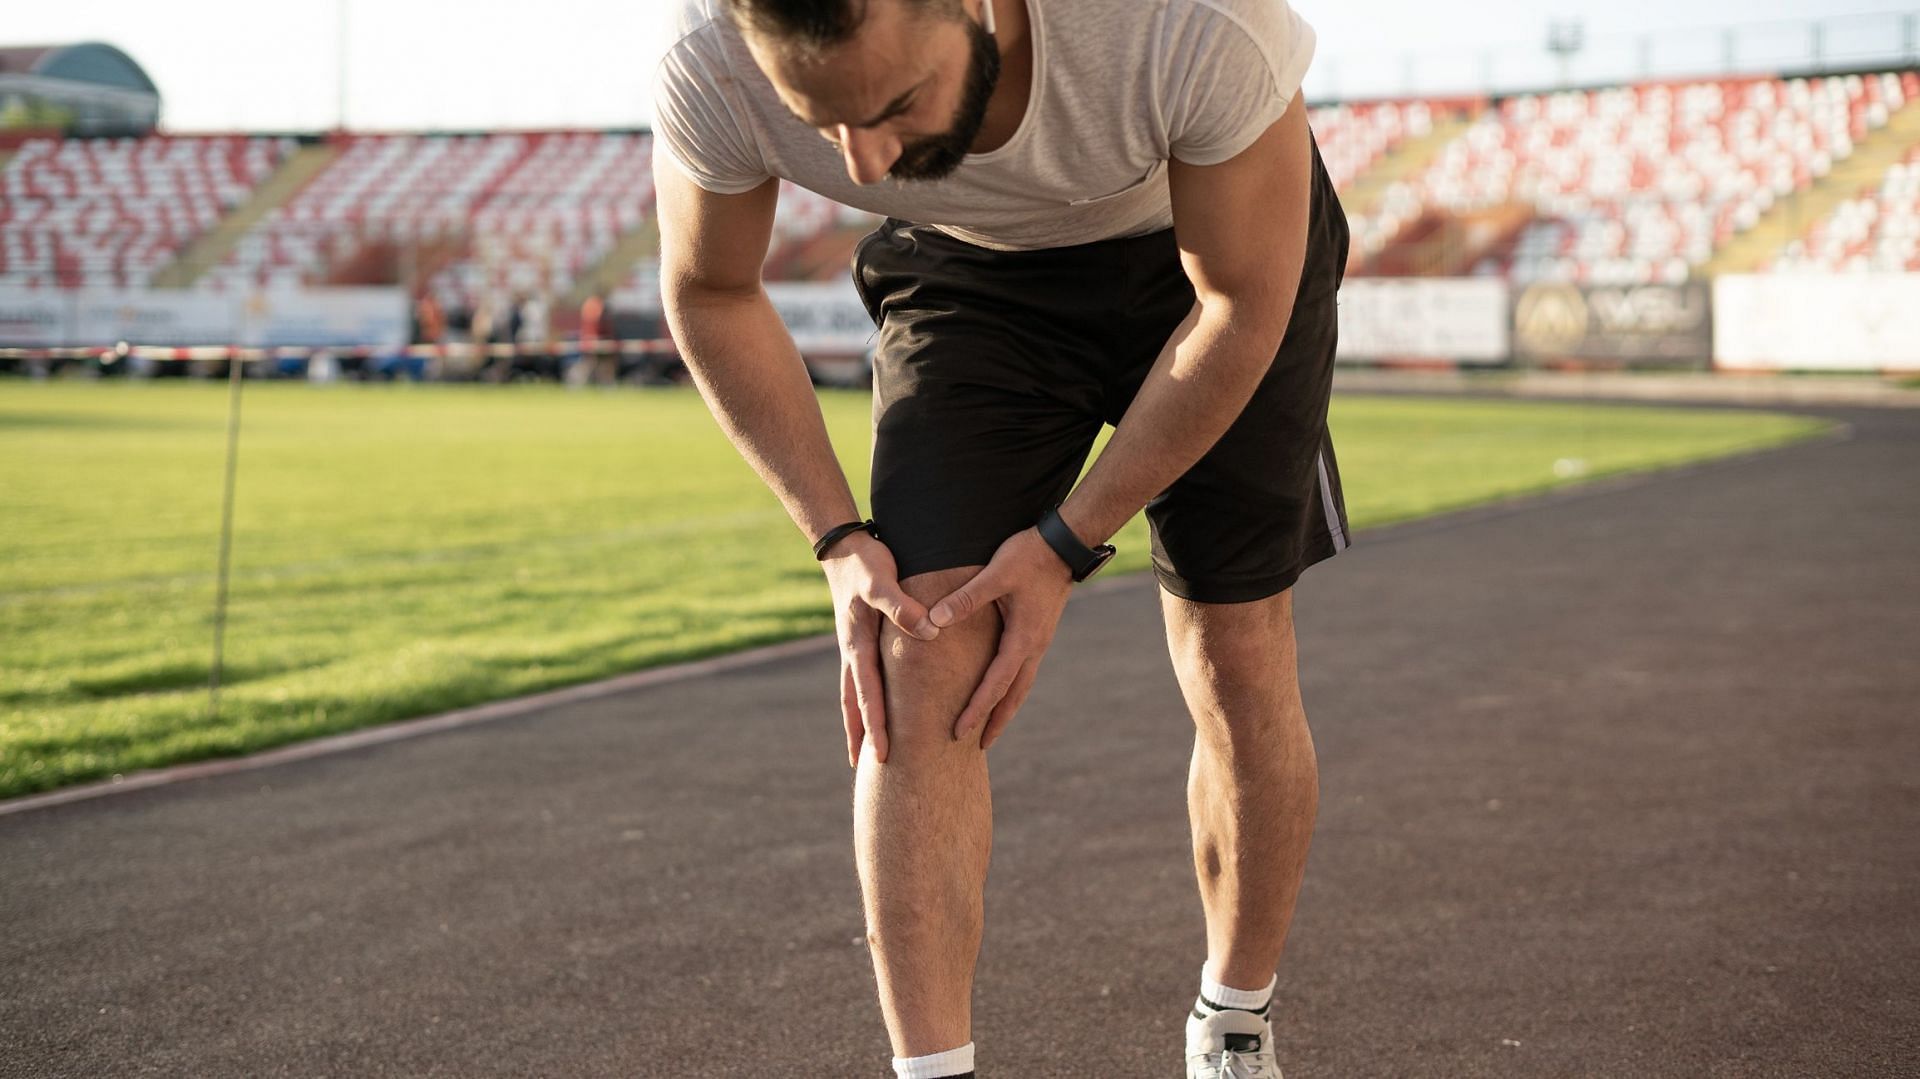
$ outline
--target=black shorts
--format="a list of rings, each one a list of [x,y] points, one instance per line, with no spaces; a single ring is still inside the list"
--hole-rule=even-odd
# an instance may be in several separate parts
[[[854,257],[854,283],[880,331],[874,361],[872,512],[903,578],[939,569],[985,564],[1005,539],[1029,526],[1070,492],[1103,424],[1119,424],[1159,353],[1195,303],[1171,230],[1062,248],[1006,252],[969,245],[934,228],[889,219],[860,243]],[[1326,422],[1337,334],[1336,297],[1348,257],[1348,225],[1315,146],[1307,257],[1291,318],[1275,360],[1242,413],[1210,451],[1146,507],[1157,579],[1173,595],[1209,604],[1252,601],[1289,589],[1306,567],[1347,547],[1348,532],[1336,461]]]

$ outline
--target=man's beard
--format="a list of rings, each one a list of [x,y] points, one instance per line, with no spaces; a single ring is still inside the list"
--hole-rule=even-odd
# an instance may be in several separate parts
[[[972,49],[968,77],[952,127],[946,133],[919,140],[907,146],[888,172],[890,178],[905,181],[939,180],[949,175],[962,163],[984,122],[988,106],[1000,73],[1000,58],[997,43],[979,24],[968,21]]]

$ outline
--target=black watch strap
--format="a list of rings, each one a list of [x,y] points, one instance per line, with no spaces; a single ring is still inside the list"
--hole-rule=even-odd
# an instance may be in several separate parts
[[[843,538],[857,531],[866,531],[877,539],[880,534],[872,518],[862,521],[854,521],[838,525],[830,529],[812,546],[817,560],[825,560],[830,549]]]
[[[1043,538],[1068,567],[1074,581],[1084,581],[1103,566],[1114,556],[1116,549],[1109,543],[1090,548],[1084,544],[1065,522],[1055,506],[1042,515],[1036,527]]]

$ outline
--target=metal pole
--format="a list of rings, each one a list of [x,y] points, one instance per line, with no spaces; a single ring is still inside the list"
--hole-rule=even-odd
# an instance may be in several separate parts
[[[338,0],[337,84],[337,126],[340,131],[347,130],[348,66],[349,0]]]
[[[1920,19],[1920,14],[1909,13],[1902,18],[1903,59],[1910,62],[1920,55]]]
[[[1826,70],[1824,60],[1824,25],[1819,22],[1815,22],[1810,25],[1810,43],[1812,67],[1815,72],[1822,72]]]
[[[214,649],[209,688],[209,719],[217,718],[219,691],[223,660],[224,630],[227,606],[234,496],[237,464],[237,449],[240,421],[244,360],[230,353],[230,387],[227,453],[217,576],[217,586],[214,617]]]
[[[1722,33],[1723,72],[1730,73],[1735,72],[1737,65],[1737,41],[1735,29],[1727,28]]]

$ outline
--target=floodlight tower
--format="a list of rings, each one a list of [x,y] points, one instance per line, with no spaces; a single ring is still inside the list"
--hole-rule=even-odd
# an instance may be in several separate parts
[[[1553,20],[1549,22],[1546,49],[1557,57],[1560,71],[1560,89],[1566,89],[1571,86],[1571,66],[1573,58],[1584,49],[1584,26],[1578,19],[1565,21]]]

